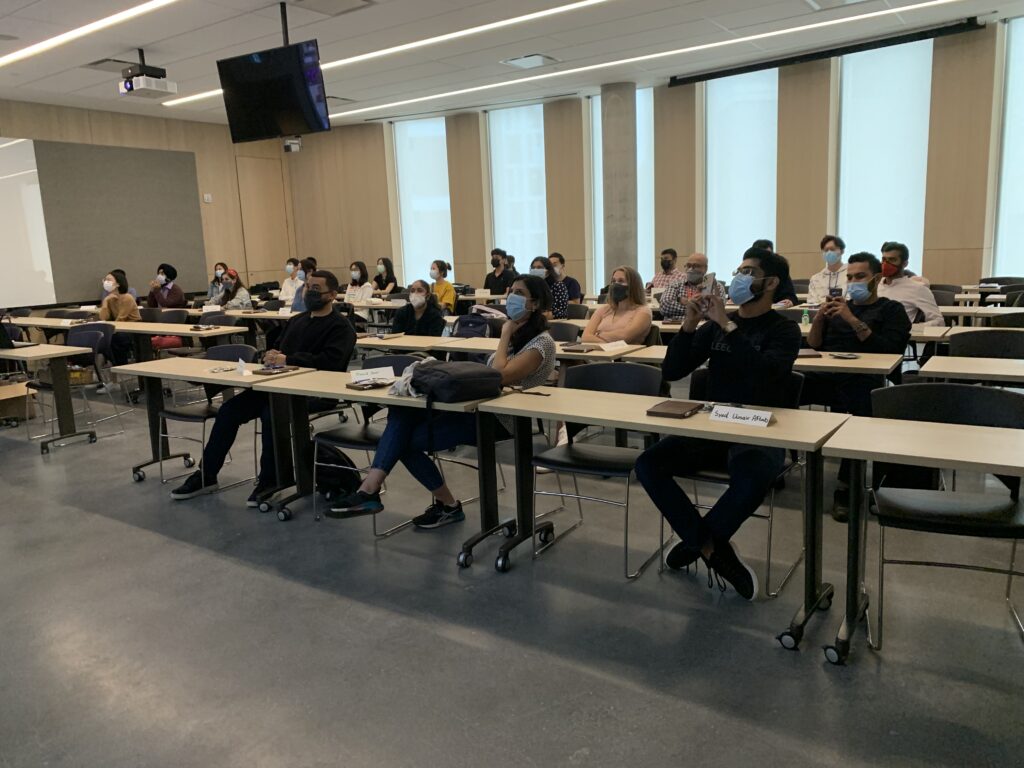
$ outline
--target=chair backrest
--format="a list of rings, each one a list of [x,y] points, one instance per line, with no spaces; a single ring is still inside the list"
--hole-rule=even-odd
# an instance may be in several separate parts
[[[707,393],[710,376],[710,370],[705,367],[694,370],[690,376],[689,399],[705,401],[709,400]],[[786,393],[786,407],[795,409],[800,407],[802,389],[804,382],[804,376],[801,372],[791,371]]]
[[[99,331],[102,336],[98,351],[106,356],[110,355],[110,344],[114,331],[114,324],[107,322],[93,322],[75,326],[74,329],[79,330]]]
[[[490,326],[487,319],[479,315],[461,315],[455,323],[451,335],[460,338],[472,338],[487,337],[491,336]]]
[[[9,311],[9,314],[13,317],[27,317],[31,315],[31,308],[17,308]]]
[[[176,324],[184,324],[189,322],[189,317],[188,310],[183,308],[176,308],[174,309],[164,309],[160,322]]]
[[[804,293],[808,292],[809,286],[809,279],[792,279],[792,283],[794,288],[794,291],[798,293]]]
[[[950,355],[954,356],[1017,359],[1024,359],[1024,334],[1012,329],[993,330],[985,329],[974,331],[966,331],[948,336]]]
[[[952,284],[942,284],[932,283],[930,286],[931,290],[948,291],[956,294],[965,292],[962,287],[963,286]]]
[[[954,383],[920,383],[875,389],[872,393],[872,412],[874,417],[882,418],[1019,429],[1024,427],[1024,395],[1007,389]],[[955,439],[955,431],[951,431],[951,439]]]
[[[575,342],[580,334],[580,329],[575,325],[571,323],[561,322],[552,322],[549,328],[549,333],[555,342]]]
[[[96,355],[100,353],[104,338],[103,332],[98,330],[89,330],[82,327],[72,327],[67,330],[66,341],[67,346],[83,347],[88,349],[88,353],[68,357],[69,362],[79,365],[91,365],[98,370]]]
[[[12,341],[21,341],[23,336],[22,329],[18,326],[8,323],[1,323],[8,337]]]
[[[662,377],[659,367],[640,364],[615,362],[605,363],[601,362],[567,367],[564,386],[568,388],[629,394],[655,396],[659,394]]]
[[[398,291],[396,290],[384,297],[386,300],[395,301],[408,301],[409,293],[405,291]]]
[[[1001,293],[1005,294],[1012,293],[1018,293],[1024,290],[1024,283],[1009,283],[1001,286]]]
[[[980,284],[997,284],[1001,286],[1017,283],[1024,283],[1024,277],[1013,276],[1011,277],[985,277],[980,280]]]
[[[652,325],[647,335],[642,343],[646,346],[658,346],[662,345],[662,339],[660,329],[657,325]]]
[[[994,316],[989,319],[990,325],[994,328],[1024,328],[1024,312]]]
[[[164,322],[163,317],[163,312],[164,310],[158,307],[141,307],[139,310],[142,322]]]
[[[93,316],[94,312],[91,310],[82,310],[66,310],[63,317],[67,319],[87,319]]]
[[[270,311],[276,311],[283,307],[284,303],[277,299],[270,299],[262,303],[261,308]]]
[[[488,317],[487,320],[490,331],[490,337],[500,337],[502,327],[508,321],[504,318]]]
[[[45,311],[44,318],[66,318],[69,310],[65,309],[53,309]]]
[[[956,294],[953,291],[943,290],[932,288],[931,290],[937,306],[954,306],[956,302],[955,297]]]
[[[421,358],[411,355],[379,355],[366,358],[363,362],[362,367],[367,369],[374,368],[389,367],[393,369],[396,376],[401,376],[405,370],[410,365],[421,360]]]
[[[567,306],[567,319],[587,319],[590,308],[584,304],[572,304],[572,303]]]
[[[1004,306],[1018,307],[1024,305],[1024,291],[1017,291],[1005,294],[1006,298],[1004,304]]]
[[[245,362],[250,363],[254,361],[257,353],[256,348],[246,344],[223,344],[207,348],[205,355],[206,359],[219,361],[234,362],[241,358]]]

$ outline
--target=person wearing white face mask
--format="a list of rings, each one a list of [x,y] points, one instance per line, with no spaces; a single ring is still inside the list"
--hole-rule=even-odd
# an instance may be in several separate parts
[[[821,271],[816,273],[810,278],[806,303],[812,305],[819,306],[825,303],[831,297],[842,296],[846,293],[847,271],[843,261],[843,257],[845,250],[845,243],[840,237],[833,235],[825,235],[822,239],[820,245],[825,266]]]
[[[106,275],[102,282],[102,290],[100,300],[101,303],[110,294],[117,291],[118,275],[124,278],[127,284],[126,272],[122,269],[116,268]],[[133,299],[137,299],[137,291],[132,287],[128,287],[127,292]]]
[[[422,280],[416,280],[408,288],[410,302],[395,312],[390,332],[421,336],[443,336],[445,322],[436,298],[432,292],[428,283]]]
[[[285,265],[284,270],[287,277],[281,283],[281,287],[276,300],[282,301],[282,306],[289,306],[293,301],[299,288],[302,284],[302,280],[299,277],[300,271],[300,262],[295,258],[289,258]]]
[[[369,275],[366,265],[361,261],[355,261],[350,266],[350,276],[351,280],[344,294],[344,299],[349,302],[368,301],[373,295],[374,286],[369,280]]]
[[[536,257],[531,263],[530,274],[545,280],[552,294],[551,319],[559,320],[568,318],[568,291],[566,285],[558,280],[553,263],[546,257]]]
[[[383,297],[387,296],[396,290],[397,286],[397,279],[394,272],[393,263],[390,258],[383,257],[377,260],[376,270],[377,274],[373,277],[374,293]]]
[[[574,278],[568,275],[566,271],[565,258],[561,253],[555,252],[549,255],[549,259],[553,267],[557,281],[565,286],[567,293],[569,303],[580,304],[583,300],[583,293],[579,282]]]
[[[456,295],[454,287],[446,278],[452,266],[443,260],[436,260],[431,263],[430,276],[433,281],[432,290],[440,306],[450,313],[455,311]]]
[[[207,298],[207,304],[219,304],[224,289],[221,281],[223,276],[228,270],[227,263],[219,262],[214,265],[214,274],[209,284]]]
[[[158,307],[163,308],[183,308],[187,305],[184,292],[175,282],[178,274],[176,268],[168,264],[159,264],[156,279],[150,282],[150,290],[147,300],[148,306],[152,308]]]

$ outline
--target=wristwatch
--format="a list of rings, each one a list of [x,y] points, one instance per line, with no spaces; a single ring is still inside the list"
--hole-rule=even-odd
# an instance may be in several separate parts
[[[738,328],[738,326],[735,321],[730,320],[726,324],[723,329],[724,334],[726,335],[730,334]]]

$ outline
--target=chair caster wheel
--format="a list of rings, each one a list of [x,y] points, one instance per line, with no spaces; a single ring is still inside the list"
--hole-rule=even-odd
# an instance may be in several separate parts
[[[499,555],[495,562],[495,569],[501,573],[507,573],[511,567],[511,562],[508,555]]]
[[[183,463],[185,468],[191,468],[195,466],[196,462],[191,456],[183,458]]]
[[[841,665],[844,663],[845,659],[840,653],[838,649],[834,646],[826,646],[824,649],[825,658],[830,664],[837,665]]]
[[[144,470],[135,470],[132,475],[133,481],[136,482],[141,482],[145,480],[146,476]]]
[[[258,506],[259,512],[263,513],[267,513],[271,511],[271,506],[269,502],[265,501],[261,501]]]
[[[541,544],[550,544],[555,538],[553,529],[549,528],[545,528],[538,531],[538,538]]]
[[[517,533],[517,527],[515,523],[510,523],[501,527],[501,532],[505,538],[513,538]]]
[[[777,636],[777,639],[780,643],[782,647],[788,650],[797,650],[802,637],[802,630],[787,630]]]
[[[830,597],[820,603],[819,609],[825,611],[829,610],[832,606],[832,598]]]
[[[278,520],[282,522],[286,522],[292,518],[292,514],[290,510],[286,507],[281,507],[277,513]]]
[[[471,552],[461,551],[457,557],[457,564],[459,568],[467,568],[471,566],[473,562],[473,556]]]
[[[92,434],[93,435],[89,435],[88,443],[92,444],[96,443],[98,439],[96,435]]]

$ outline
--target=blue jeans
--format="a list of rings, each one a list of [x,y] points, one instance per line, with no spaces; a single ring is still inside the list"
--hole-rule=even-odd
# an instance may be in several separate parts
[[[461,445],[475,445],[477,440],[476,417],[473,413],[434,412],[429,421],[426,409],[402,407],[390,407],[388,414],[387,425],[379,443],[371,467],[390,473],[400,461],[415,479],[429,491],[433,491],[445,484],[439,470],[427,454],[427,450],[442,451]]]
[[[639,457],[635,469],[637,477],[665,519],[687,547],[698,548],[710,541],[728,541],[761,504],[784,465],[785,453],[783,449],[768,448],[673,436],[662,439]],[[730,480],[728,488],[703,518],[674,478],[677,472],[726,466]]]

